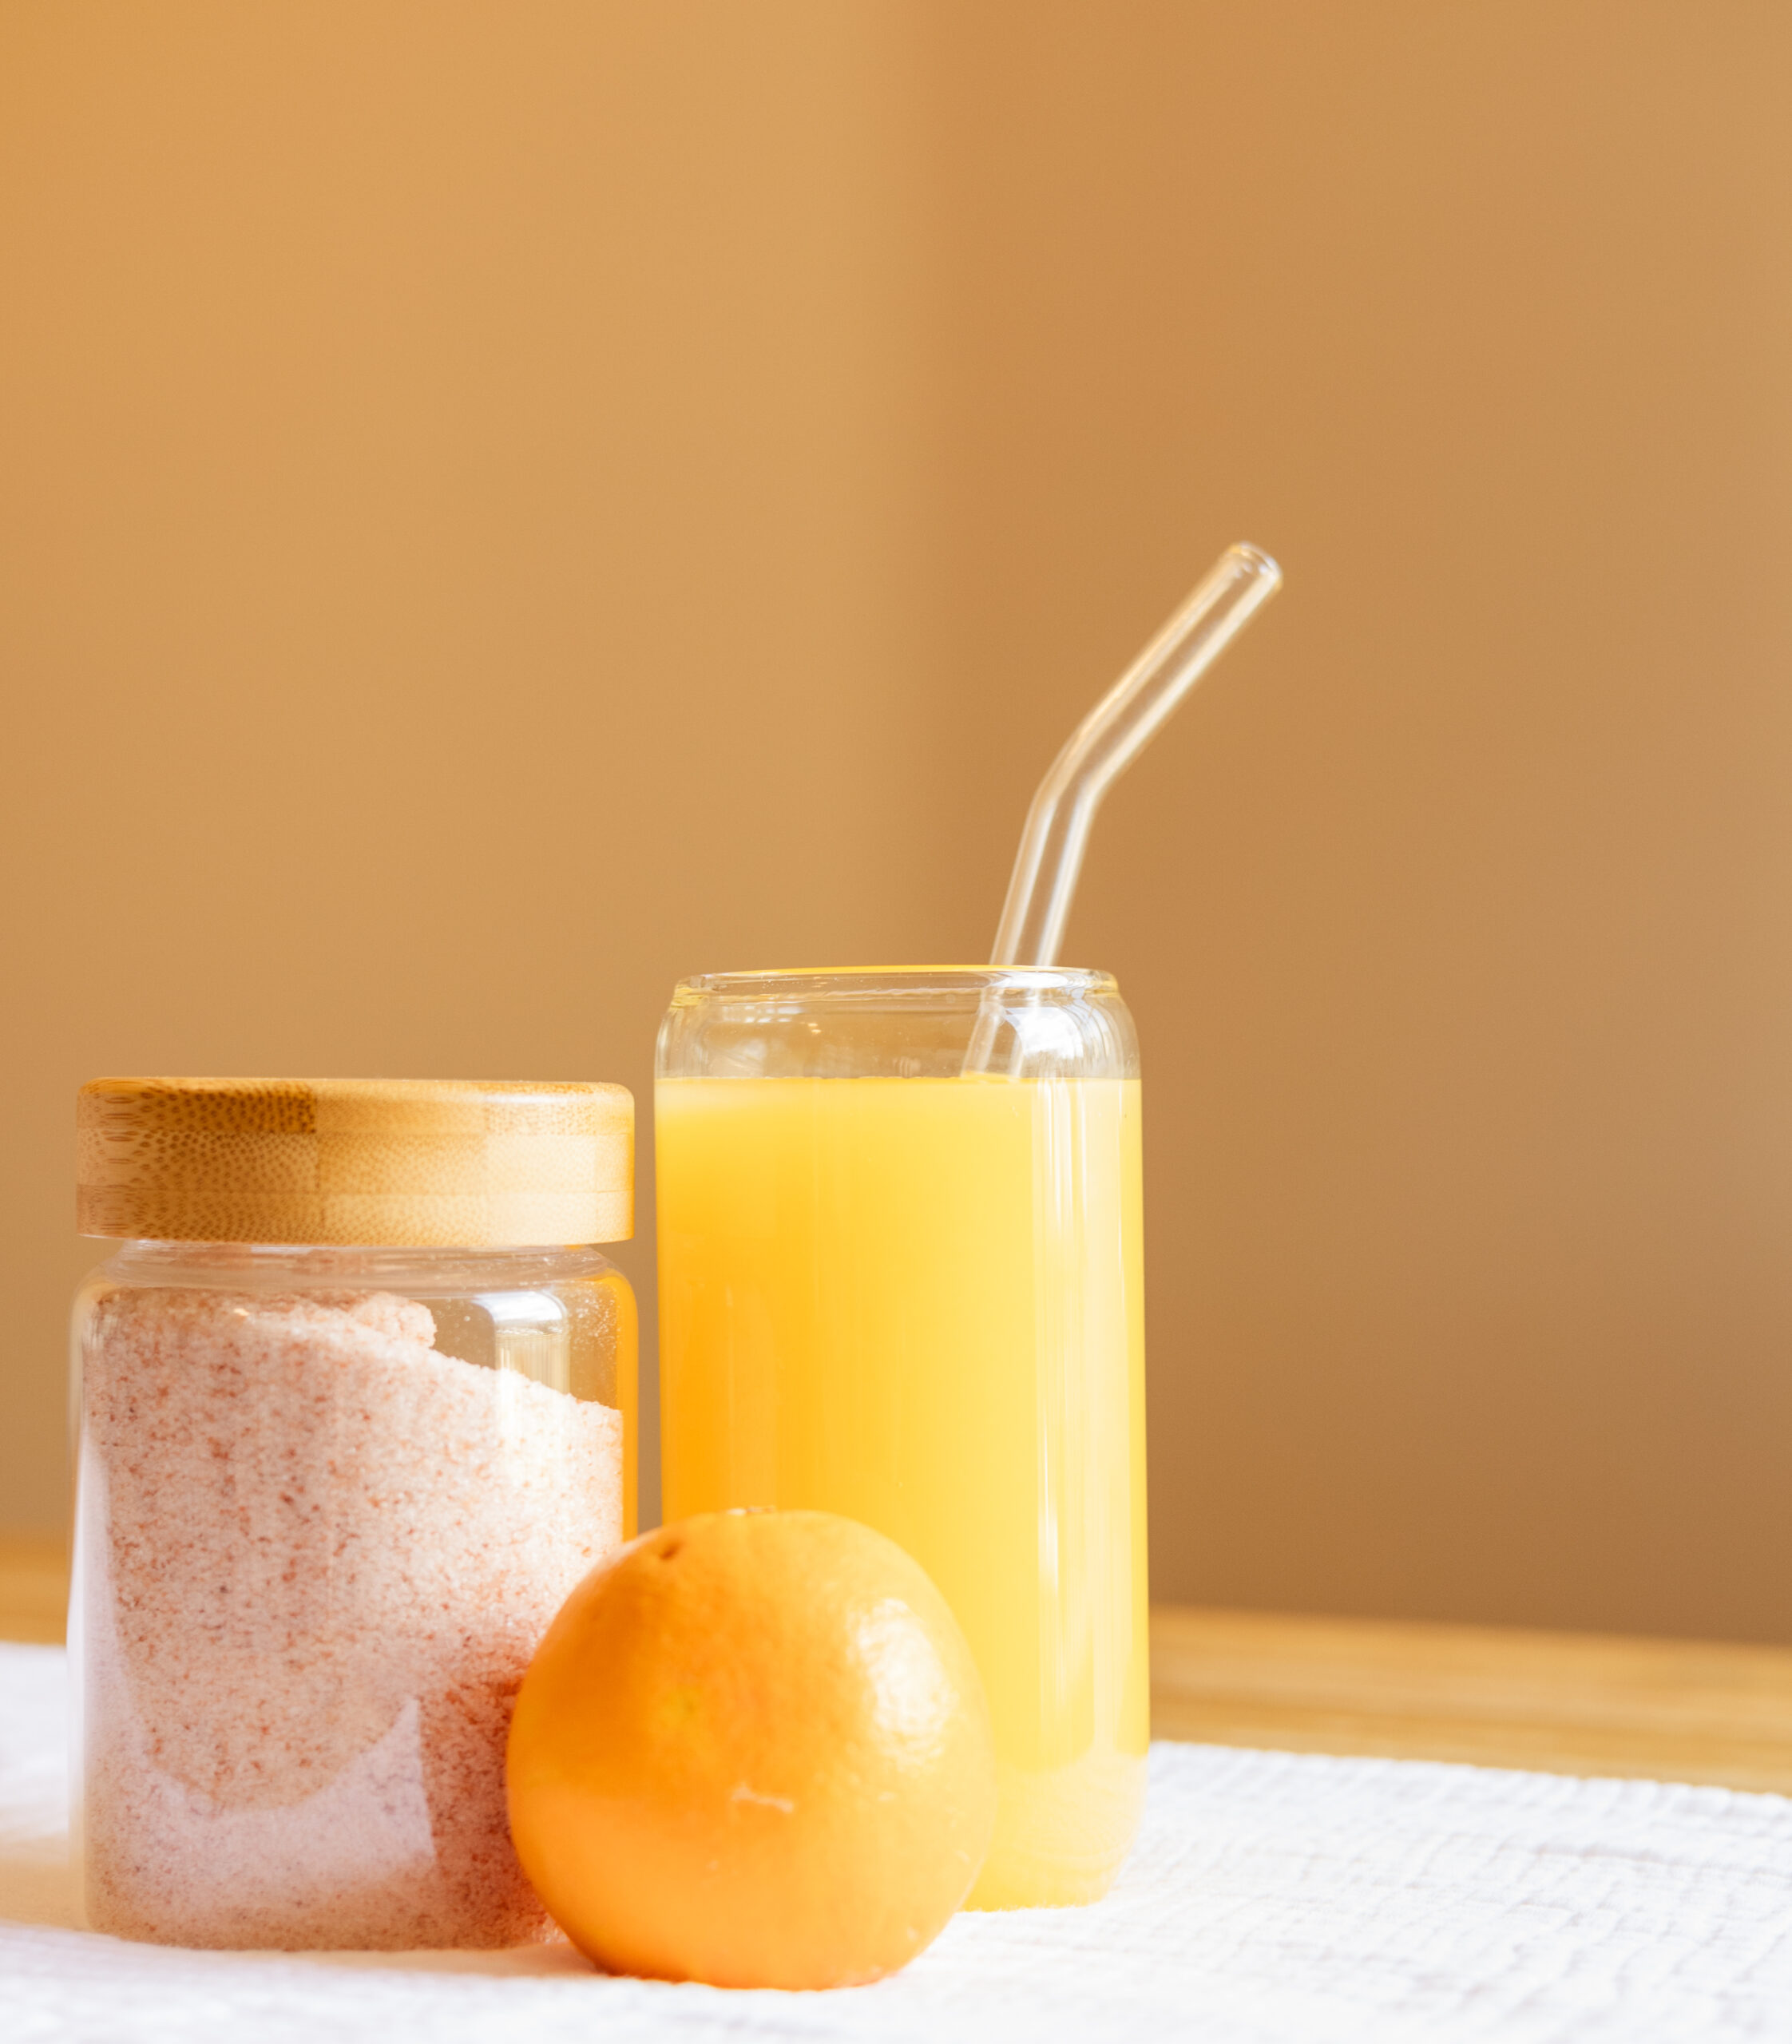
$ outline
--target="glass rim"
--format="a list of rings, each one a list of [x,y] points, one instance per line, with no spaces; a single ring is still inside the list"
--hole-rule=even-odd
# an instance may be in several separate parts
[[[1114,976],[1103,969],[937,965],[735,970],[689,975],[677,980],[672,996],[674,1003],[708,997],[751,998],[756,994],[777,999],[900,994],[982,994],[989,992],[1111,993],[1119,991]]]

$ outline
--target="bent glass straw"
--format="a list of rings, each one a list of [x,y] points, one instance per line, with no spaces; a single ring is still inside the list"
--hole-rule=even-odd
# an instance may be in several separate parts
[[[996,967],[1052,966],[1057,959],[1095,814],[1112,783],[1136,759],[1215,659],[1282,582],[1281,571],[1274,559],[1252,546],[1232,545],[1072,735],[1038,787],[1029,811],[990,961]]]
[[[1136,759],[1239,631],[1281,584],[1281,571],[1274,559],[1252,546],[1232,545],[1072,735],[1041,783],[1029,808],[990,961],[994,967],[1049,967],[1057,961],[1094,816],[1109,787]],[[991,1073],[1003,1012],[1000,995],[991,990],[982,999],[962,1069],[966,1075]],[[1025,1055],[1024,1030],[1017,1027],[1006,1061],[1009,1076],[1017,1075]]]

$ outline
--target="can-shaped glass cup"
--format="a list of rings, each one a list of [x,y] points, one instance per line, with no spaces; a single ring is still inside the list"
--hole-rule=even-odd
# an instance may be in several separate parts
[[[827,1509],[866,1522],[904,1546],[946,1594],[977,1657],[992,1713],[1001,1786],[997,1836],[970,1906],[995,1907],[1080,1902],[1105,1892],[1132,1843],[1142,1801],[1148,1721],[1140,1079],[1136,1032],[1111,976],[1070,969],[906,968],[706,974],[679,984],[659,1036],[656,1091],[663,1505],[667,1519],[736,1505]]]

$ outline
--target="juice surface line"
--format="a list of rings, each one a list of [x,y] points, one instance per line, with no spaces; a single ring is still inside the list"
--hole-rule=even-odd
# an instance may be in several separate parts
[[[1105,1891],[1132,1843],[1142,1798],[1148,1726],[1140,1089],[1135,1078],[1011,1078],[965,1076],[669,1078],[656,1086],[664,1509],[667,1519],[735,1504],[820,1507],[862,1520],[898,1541],[926,1567],[956,1613],[980,1664],[995,1728],[1002,1795],[996,1840],[971,1906],[993,1907],[1088,1900]]]

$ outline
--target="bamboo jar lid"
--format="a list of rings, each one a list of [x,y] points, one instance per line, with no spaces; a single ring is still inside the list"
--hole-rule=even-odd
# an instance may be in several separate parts
[[[353,1079],[108,1078],[89,1081],[78,1093],[77,1226],[84,1235],[192,1242],[468,1247],[546,1246],[620,1241],[632,1234],[633,1101],[627,1088],[611,1084]]]

